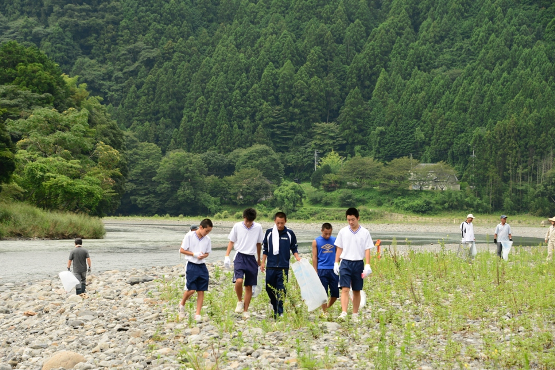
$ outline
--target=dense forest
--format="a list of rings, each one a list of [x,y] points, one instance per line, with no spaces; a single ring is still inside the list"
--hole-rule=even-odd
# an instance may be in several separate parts
[[[116,190],[110,189],[113,202],[98,212],[191,214],[218,211],[222,204],[250,204],[270,198],[282,205],[285,199],[304,197],[303,191],[287,180],[309,181],[329,193],[349,186],[377,190],[394,205],[402,204],[394,198],[408,196],[407,178],[414,163],[444,163],[456,171],[463,189],[451,205],[482,211],[529,212],[544,215],[555,213],[555,172],[553,168],[553,144],[555,137],[555,5],[546,0],[391,0],[119,0],[9,0],[0,3],[0,43],[15,42],[26,47],[35,46],[57,64],[74,92],[35,91],[17,74],[32,73],[41,60],[10,66],[16,72],[1,80],[0,94],[20,94],[27,104],[54,107],[33,117],[47,121],[54,114],[69,127],[75,122],[95,124],[90,112],[97,110],[108,120],[114,119],[125,136],[122,143],[91,136],[83,152],[91,153],[94,137],[121,155]],[[0,136],[0,148],[18,144],[17,156],[33,156],[32,145],[14,138],[14,132],[35,129],[29,117],[4,117],[10,135]],[[314,154],[327,160],[314,172]],[[81,83],[82,89],[92,97],[76,98]],[[100,155],[88,157],[98,166]],[[16,163],[31,162],[38,160],[26,157]],[[34,94],[49,93],[48,99]]]

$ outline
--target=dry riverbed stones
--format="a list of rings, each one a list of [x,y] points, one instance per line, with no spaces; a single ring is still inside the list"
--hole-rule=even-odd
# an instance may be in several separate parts
[[[365,355],[375,344],[380,332],[380,325],[374,320],[366,320],[364,325],[348,325],[319,317],[320,310],[311,313],[307,321],[315,325],[293,329],[285,322],[276,323],[270,318],[271,312],[268,308],[253,310],[248,321],[231,312],[225,328],[211,320],[210,307],[203,307],[203,322],[177,321],[175,303],[170,304],[163,298],[168,285],[183,281],[183,265],[123,271],[107,271],[97,275],[88,276],[87,295],[83,297],[65,293],[57,276],[50,279],[21,284],[0,284],[0,370],[17,369],[40,370],[78,369],[150,369],[171,370],[194,368],[188,361],[201,361],[207,369],[217,364],[220,369],[277,369],[298,368],[311,359],[332,368],[373,368]],[[223,295],[234,288],[220,264],[208,264],[211,277],[209,289]],[[461,335],[460,341],[478,348],[476,355],[479,362],[481,338]],[[415,316],[410,325],[426,325],[426,317]],[[425,359],[417,365],[423,369],[428,365]],[[403,303],[396,303],[399,310],[403,310]],[[365,312],[369,313],[372,308],[368,306]],[[298,308],[306,311],[302,303]],[[220,272],[216,278],[215,268]],[[379,313],[382,308],[373,308]],[[35,315],[24,315],[32,311]]]

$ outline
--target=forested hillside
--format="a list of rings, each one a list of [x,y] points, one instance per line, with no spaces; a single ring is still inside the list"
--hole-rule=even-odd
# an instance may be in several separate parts
[[[93,95],[101,96],[118,125],[128,132],[129,178],[121,212],[148,213],[183,213],[214,209],[227,198],[216,195],[237,184],[228,201],[244,200],[239,184],[253,177],[273,188],[280,182],[279,175],[308,181],[312,175],[315,149],[322,156],[334,151],[347,158],[359,155],[385,163],[407,156],[423,162],[448,162],[467,186],[465,197],[477,197],[481,211],[532,212],[546,215],[555,211],[555,173],[552,169],[555,132],[555,5],[546,0],[393,0],[259,0],[82,0],[1,0],[0,5],[0,43],[11,40],[36,45],[72,77],[79,76]],[[240,161],[261,150],[280,161],[275,171],[246,173],[254,168]],[[365,184],[387,191],[379,175]],[[184,171],[186,165],[199,170]]]

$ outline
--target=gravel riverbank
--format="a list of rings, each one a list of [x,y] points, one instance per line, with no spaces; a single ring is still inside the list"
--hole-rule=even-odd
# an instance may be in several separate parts
[[[460,233],[459,225],[463,220],[453,220],[453,223],[442,224],[402,223],[372,223],[361,221],[361,225],[365,227],[372,233],[405,233],[409,240],[412,233],[442,233],[454,235]],[[186,220],[182,221],[158,219],[148,218],[150,219],[107,219],[103,222],[113,224],[143,224],[147,225],[158,224],[181,224],[185,225],[196,224],[201,220]],[[548,227],[534,226],[522,226],[511,224],[513,235],[525,237],[543,238]],[[313,231],[318,236],[323,222],[302,222],[288,221],[286,226],[294,230]],[[489,223],[485,225],[475,222],[474,229],[475,234],[485,234],[493,236],[497,223]],[[231,229],[238,220],[213,220],[214,226],[218,228]],[[348,224],[345,222],[330,221],[336,232]],[[257,220],[262,226],[265,229],[273,227],[272,221]]]

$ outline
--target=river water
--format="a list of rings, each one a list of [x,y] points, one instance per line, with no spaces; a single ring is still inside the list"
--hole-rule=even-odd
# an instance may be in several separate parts
[[[183,235],[189,230],[190,225],[182,222],[152,223],[117,222],[105,221],[106,233],[105,239],[84,240],[83,247],[89,250],[94,273],[109,270],[119,270],[166,265],[171,266],[185,262],[178,252]],[[55,277],[61,271],[66,270],[69,253],[74,246],[72,240],[0,240],[0,284],[29,281]],[[410,243],[415,249],[420,249],[442,240],[447,244],[456,244],[459,240],[457,236],[438,233],[411,232]],[[227,245],[227,236],[231,228],[215,226],[210,234],[213,250],[207,261],[212,262],[223,259]],[[319,235],[319,230],[301,230],[295,230],[299,244],[299,252],[309,253],[312,240]],[[406,244],[406,233],[402,232],[372,233],[374,240],[381,239],[383,245],[391,244],[392,239],[396,238],[399,244]],[[537,245],[544,240],[536,238],[522,238],[514,237],[515,245]],[[486,243],[486,235],[477,235],[477,242]],[[490,249],[493,250],[490,237]]]

